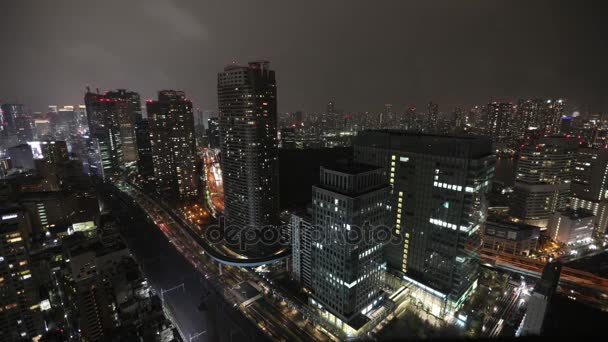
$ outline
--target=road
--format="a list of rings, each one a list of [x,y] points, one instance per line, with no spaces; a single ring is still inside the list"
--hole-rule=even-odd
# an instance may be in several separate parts
[[[256,333],[257,328],[248,322],[237,313],[226,303],[215,296],[207,296],[213,286],[210,279],[201,276],[201,272],[186,259],[157,226],[147,218],[146,214],[133,203],[113,194],[109,191],[102,191],[102,199],[106,207],[111,208],[113,214],[119,218],[123,228],[121,232],[125,238],[131,252],[139,263],[146,278],[154,290],[159,293],[183,284],[183,286],[163,294],[165,310],[176,324],[187,341],[191,337],[206,331],[201,335],[192,339],[193,342],[211,341],[248,340],[264,340],[263,334]]]
[[[280,305],[268,301],[269,306],[256,303],[243,308],[226,290],[244,281],[252,280],[257,281],[256,277],[250,270],[246,268],[223,265],[218,265],[192,237],[188,229],[183,222],[177,223],[170,214],[157,203],[151,200],[136,189],[124,184],[119,188],[127,195],[153,220],[155,224],[182,256],[186,258],[202,276],[211,281],[219,292],[223,294],[226,300],[230,302],[263,331],[268,336],[274,339],[289,341],[300,341],[319,340],[316,327],[302,324],[304,318],[295,314],[291,317],[284,315]]]
[[[482,337],[490,337],[492,338],[499,337],[502,330],[506,322],[520,305],[522,305],[522,296],[525,291],[525,287],[521,286],[517,287],[511,284],[510,283],[492,310],[490,315],[485,318],[482,327]]]

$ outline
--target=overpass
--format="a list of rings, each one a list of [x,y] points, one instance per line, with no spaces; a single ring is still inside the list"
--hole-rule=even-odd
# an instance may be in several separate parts
[[[538,278],[541,276],[545,263],[539,260],[521,256],[516,256],[494,251],[486,248],[480,248],[479,253],[481,262],[489,264],[501,269],[512,271]],[[596,275],[589,272],[579,270],[571,267],[563,266],[560,276],[560,283],[567,284],[573,284],[608,294],[608,279]]]
[[[186,232],[195,242],[201,246],[205,253],[212,259],[220,264],[241,267],[256,267],[277,262],[287,258],[291,255],[291,250],[287,247],[272,254],[260,257],[232,256],[226,254],[209,244],[204,238],[197,234],[183,218],[176,214],[160,201],[152,199],[131,184],[129,184],[137,194],[137,198],[122,190],[116,185],[112,186],[120,197],[125,201],[130,201],[138,206],[150,216],[147,211],[137,199],[142,198],[151,206],[164,214],[164,217],[169,219],[166,225],[175,225],[179,229]]]

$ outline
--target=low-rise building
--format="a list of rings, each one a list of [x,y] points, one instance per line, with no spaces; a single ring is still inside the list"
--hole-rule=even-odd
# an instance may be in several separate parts
[[[551,215],[548,226],[548,230],[551,238],[554,240],[568,245],[590,241],[592,237],[594,228],[594,216],[592,212],[583,208],[573,209],[569,208],[555,212]]]
[[[540,227],[497,219],[488,219],[486,222],[482,237],[483,237],[483,247],[487,249],[518,256],[524,255],[527,256],[534,252],[537,248],[540,232]]]

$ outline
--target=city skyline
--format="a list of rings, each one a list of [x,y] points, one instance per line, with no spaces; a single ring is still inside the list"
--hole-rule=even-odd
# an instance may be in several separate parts
[[[86,87],[106,89],[123,88],[136,90],[144,98],[153,98],[158,90],[167,88],[180,89],[189,94],[196,108],[215,109],[215,71],[232,62],[243,64],[250,60],[267,59],[282,73],[277,77],[279,111],[322,112],[328,100],[335,99],[337,108],[349,111],[381,111],[385,103],[392,103],[397,111],[414,103],[420,110],[429,100],[438,103],[440,112],[458,106],[482,105],[491,100],[515,102],[520,97],[566,98],[568,105],[584,112],[607,111],[606,87],[602,81],[608,49],[602,42],[603,31],[599,14],[589,4],[537,2],[524,6],[503,2],[469,2],[457,6],[449,3],[385,2],[371,6],[339,2],[299,5],[276,3],[263,7],[247,3],[217,4],[156,0],[126,4],[110,1],[86,17],[92,30],[72,30],[70,18],[84,12],[84,5],[58,1],[51,4],[15,3],[3,5],[6,18],[1,24],[0,38],[12,44],[11,54],[3,54],[0,70],[5,77],[15,81],[0,86],[3,102],[27,104],[31,111],[45,111],[48,104],[80,104],[80,90]],[[18,33],[10,28],[23,20],[43,24],[20,25]],[[260,32],[249,39],[238,33],[244,29]],[[232,28],[225,25],[233,12],[239,24]],[[55,18],[50,24],[43,19],[49,13]],[[377,25],[358,25],[372,19]],[[24,70],[31,70],[27,77],[18,74]],[[366,42],[366,50],[358,47],[359,42]],[[437,19],[437,26],[425,25]]]
[[[0,342],[109,341],[181,342],[206,341],[367,341],[469,339],[599,335],[608,315],[608,87],[606,83],[608,51],[600,12],[585,2],[452,1],[388,0],[377,3],[344,0],[289,3],[284,1],[104,0],[90,5],[62,0],[35,3],[27,0],[1,5],[0,104]]]

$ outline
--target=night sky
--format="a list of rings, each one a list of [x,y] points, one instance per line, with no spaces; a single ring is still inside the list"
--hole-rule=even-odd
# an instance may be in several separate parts
[[[143,98],[155,97],[158,89],[171,88],[184,90],[200,109],[216,109],[216,74],[232,61],[245,64],[248,60],[267,59],[277,72],[279,111],[322,111],[330,98],[334,98],[338,108],[350,111],[380,111],[385,103],[392,103],[397,110],[413,103],[422,109],[429,100],[439,103],[441,112],[455,106],[481,104],[491,99],[515,101],[518,96],[540,96],[563,97],[583,111],[608,111],[608,25],[599,1],[466,1],[462,0],[428,1],[246,0],[93,0],[1,0],[0,8],[0,102],[21,101],[33,111],[44,111],[49,104],[81,104],[85,85],[100,89],[125,88],[140,92]]]

